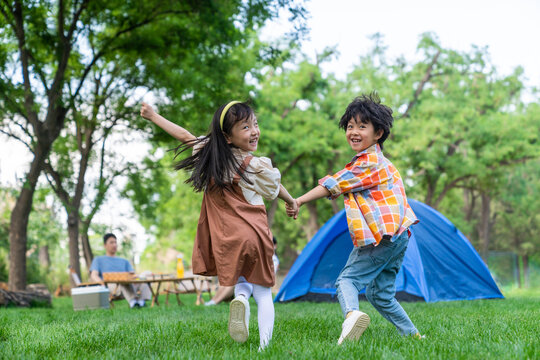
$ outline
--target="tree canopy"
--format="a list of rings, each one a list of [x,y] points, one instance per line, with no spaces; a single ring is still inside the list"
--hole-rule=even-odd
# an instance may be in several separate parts
[[[82,0],[78,1],[1,2],[0,92],[1,132],[24,143],[33,157],[31,164],[12,211],[10,225],[10,289],[24,289],[26,284],[27,227],[34,193],[41,173],[47,166],[58,194],[64,194],[62,200],[69,214],[71,263],[78,272],[78,211],[84,187],[85,159],[81,158],[79,171],[70,171],[67,167],[55,169],[49,157],[54,144],[66,126],[71,126],[71,120],[77,124],[78,130],[71,133],[81,134],[81,119],[85,119],[85,129],[96,129],[102,119],[91,113],[104,110],[99,106],[91,106],[83,101],[92,99],[92,95],[109,96],[106,92],[99,91],[99,87],[109,85],[125,90],[141,87],[158,91],[162,89],[175,89],[174,95],[186,98],[193,95],[193,86],[197,86],[202,102],[185,100],[184,104],[204,104],[206,98],[218,98],[234,76],[239,59],[229,55],[235,53],[236,49],[249,47],[253,41],[254,31],[268,19],[277,16],[279,9],[288,8],[293,18],[301,19],[305,10],[293,1],[261,1],[257,2],[225,1],[97,1]],[[76,173],[79,178],[76,193],[67,194],[63,181]],[[79,150],[91,155],[94,131],[86,132],[86,145],[79,141]],[[120,102],[108,107],[114,111],[122,110],[127,104]],[[56,149],[75,150],[60,145]]]
[[[140,259],[149,270],[164,270],[169,265],[160,260],[169,249],[182,252],[189,261],[202,197],[185,184],[187,173],[172,171],[174,139],[137,115],[141,99],[152,103],[161,114],[199,136],[206,133],[214,110],[231,99],[248,100],[256,111],[261,130],[258,154],[268,156],[281,171],[283,184],[295,198],[317,185],[317,180],[342,168],[354,156],[337,124],[347,105],[359,94],[375,92],[394,110],[394,126],[385,146],[385,155],[396,165],[405,180],[408,195],[436,208],[458,225],[485,258],[488,250],[501,249],[516,252],[525,264],[540,246],[533,235],[538,225],[538,177],[540,112],[537,90],[525,88],[522,68],[501,75],[491,62],[486,48],[474,46],[464,52],[442,47],[435,34],[424,34],[418,44],[419,59],[388,59],[382,35],[372,35],[373,46],[343,79],[324,72],[321,65],[339,55],[330,47],[311,60],[299,50],[298,41],[305,33],[305,11],[302,2],[281,0],[269,1],[55,1],[0,1],[0,133],[24,144],[33,158],[18,190],[10,189],[9,211],[0,206],[0,277],[9,245],[9,281],[11,289],[24,289],[35,260],[26,253],[48,244],[34,244],[35,219],[51,215],[57,220],[48,240],[66,231],[71,265],[78,272],[81,245],[87,265],[92,260],[91,223],[113,188],[131,201],[140,222],[154,238]],[[285,267],[325,221],[343,206],[341,201],[320,201],[305,206],[296,222],[286,217],[282,203],[267,202],[269,223],[279,242],[278,252]],[[262,42],[259,38],[261,26],[284,10],[289,12],[294,31],[279,45]],[[59,214],[43,207],[45,186],[50,186],[63,208],[65,224],[60,231]],[[146,158],[128,162],[118,149],[145,145],[150,150]],[[525,90],[536,100],[527,103],[522,100]],[[119,179],[125,175],[130,179],[124,187]],[[50,241],[52,252],[58,242]]]

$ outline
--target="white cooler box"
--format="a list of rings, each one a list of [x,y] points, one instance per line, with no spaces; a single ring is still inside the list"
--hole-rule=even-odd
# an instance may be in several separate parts
[[[73,305],[74,310],[99,309],[109,309],[109,289],[103,286],[89,286],[87,287],[83,287],[75,288],[71,289]]]

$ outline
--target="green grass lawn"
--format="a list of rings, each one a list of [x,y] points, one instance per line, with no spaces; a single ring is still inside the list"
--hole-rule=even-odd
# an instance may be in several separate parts
[[[70,298],[54,299],[53,308],[18,309],[14,308],[0,309],[0,358],[16,359],[73,358],[98,358],[231,359],[270,358],[275,359],[469,359],[538,359],[540,355],[540,307],[539,292],[509,294],[506,300],[486,300],[432,303],[402,303],[415,325],[428,337],[421,341],[403,337],[366,302],[361,302],[361,309],[370,315],[372,323],[358,342],[337,346],[342,320],[338,303],[298,303],[276,304],[276,320],[272,342],[264,352],[258,353],[258,335],[256,315],[256,304],[252,303],[249,341],[238,345],[227,334],[228,303],[212,307],[194,306],[194,296],[184,295],[185,306],[173,305],[130,310],[125,301],[115,302],[115,308],[108,310],[73,311]]]

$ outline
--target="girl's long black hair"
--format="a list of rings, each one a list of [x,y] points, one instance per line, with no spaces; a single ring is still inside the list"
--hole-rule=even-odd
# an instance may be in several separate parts
[[[238,171],[241,165],[232,152],[233,144],[228,144],[224,134],[231,136],[232,127],[239,121],[255,116],[254,111],[245,103],[237,103],[230,107],[225,116],[223,123],[223,130],[220,126],[220,116],[226,104],[222,106],[215,112],[210,126],[208,135],[202,138],[188,142],[179,146],[175,149],[175,158],[185,151],[202,142],[206,142],[204,146],[196,153],[182,160],[175,164],[175,169],[179,170],[183,169],[192,173],[185,183],[191,184],[196,192],[204,191],[216,187],[221,191],[230,187],[230,181],[237,172],[245,182],[251,183],[247,178],[244,171],[240,172]]]

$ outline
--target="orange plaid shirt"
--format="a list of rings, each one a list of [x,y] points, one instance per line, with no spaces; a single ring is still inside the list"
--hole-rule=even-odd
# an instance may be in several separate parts
[[[320,179],[318,183],[330,191],[332,200],[343,194],[349,230],[354,246],[363,246],[371,244],[378,245],[385,235],[392,237],[400,234],[418,221],[412,209],[408,203],[402,179],[398,171],[389,160],[385,158],[379,145],[375,144],[357,154],[345,168],[333,175]]]

